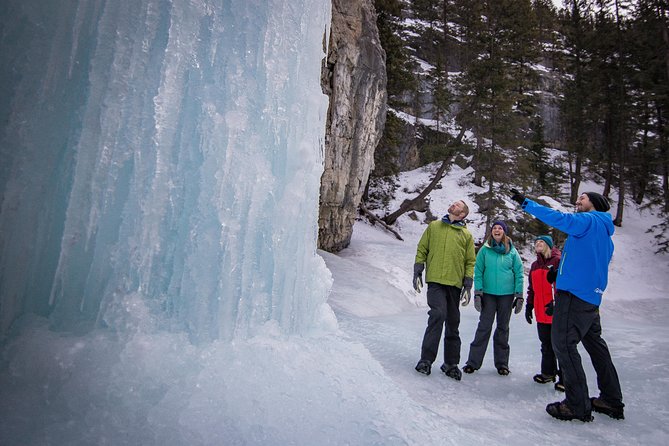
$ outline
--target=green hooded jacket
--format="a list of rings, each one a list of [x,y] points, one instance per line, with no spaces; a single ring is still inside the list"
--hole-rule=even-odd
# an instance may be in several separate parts
[[[523,274],[522,261],[518,253],[513,244],[510,244],[510,249],[508,253],[501,254],[497,252],[486,242],[480,249],[476,257],[474,284],[474,289],[478,291],[482,291],[487,294],[498,295],[508,295],[516,293],[522,293],[523,289]]]
[[[432,282],[461,288],[465,277],[473,278],[476,259],[473,237],[464,223],[452,223],[441,220],[437,220],[430,223],[424,232],[418,244],[415,263],[426,263],[426,282]]]

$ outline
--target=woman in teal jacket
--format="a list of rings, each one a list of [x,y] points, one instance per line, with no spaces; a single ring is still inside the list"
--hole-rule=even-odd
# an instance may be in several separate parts
[[[463,369],[464,373],[472,373],[481,367],[490,337],[493,323],[496,318],[497,324],[493,338],[494,363],[499,375],[509,375],[508,363],[509,355],[509,325],[512,309],[516,314],[521,311],[523,304],[522,292],[523,288],[523,277],[522,260],[507,234],[508,226],[502,221],[494,221],[491,231],[491,235],[484,245],[480,248],[476,258],[474,278],[475,298],[475,308],[481,313],[474,339],[470,345],[469,357]]]

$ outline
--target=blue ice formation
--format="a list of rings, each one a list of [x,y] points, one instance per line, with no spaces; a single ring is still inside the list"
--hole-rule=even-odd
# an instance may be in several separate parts
[[[4,337],[21,315],[33,313],[48,317],[53,328],[83,332],[97,325],[127,331],[141,312],[171,330],[186,330],[194,341],[246,337],[267,321],[274,321],[289,334],[306,330],[313,324],[329,288],[328,272],[316,251],[318,196],[327,101],[319,85],[324,36],[330,21],[330,2],[326,0],[4,0],[0,6],[0,331]]]

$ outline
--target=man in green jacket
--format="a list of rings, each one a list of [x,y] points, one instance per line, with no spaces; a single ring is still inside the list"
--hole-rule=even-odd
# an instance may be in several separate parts
[[[427,375],[431,374],[431,365],[436,359],[443,327],[446,325],[444,339],[444,362],[441,367],[442,372],[453,379],[461,380],[461,373],[458,367],[460,359],[461,342],[459,334],[460,313],[459,302],[464,306],[469,303],[476,257],[473,238],[464,221],[469,212],[467,205],[461,199],[449,206],[448,214],[441,219],[430,223],[420,239],[415,257],[413,286],[419,293],[422,286],[422,274],[427,264],[425,279],[428,285],[427,300],[429,308],[427,325],[422,344],[421,358],[416,367],[417,372]]]

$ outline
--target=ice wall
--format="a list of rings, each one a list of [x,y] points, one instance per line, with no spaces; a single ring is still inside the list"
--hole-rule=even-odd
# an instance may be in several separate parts
[[[194,341],[250,336],[262,323],[273,320],[289,334],[309,329],[324,303],[330,277],[316,250],[319,179],[322,171],[322,140],[327,102],[318,85],[324,33],[329,22],[330,5],[328,0],[91,0],[69,1],[4,0],[0,6],[0,332],[4,335],[21,314],[49,315],[52,327],[73,331],[87,330],[96,325],[132,330],[139,302],[169,330],[187,330]]]

